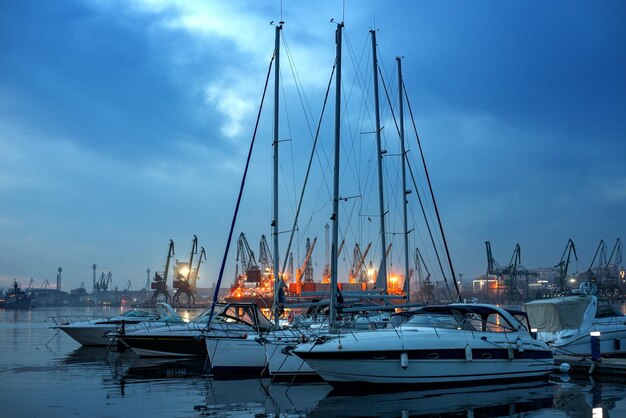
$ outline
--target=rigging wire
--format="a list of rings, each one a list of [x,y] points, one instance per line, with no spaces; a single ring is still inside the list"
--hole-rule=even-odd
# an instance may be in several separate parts
[[[254,145],[258,130],[261,115],[273,64],[275,57],[275,51],[270,61],[263,92],[251,141],[241,182],[237,200],[232,220],[226,245],[219,272],[213,297],[207,326],[211,323],[214,314],[215,304],[218,298],[220,286],[222,281],[225,267],[234,229],[236,222],[239,209],[247,176]]]
[[[332,69],[327,88],[326,93],[315,136],[311,153],[307,167],[307,169],[298,204],[295,217],[286,252],[287,256],[290,251],[294,233],[296,229],[299,216],[302,205],[312,163],[319,137],[319,133],[323,116],[324,115],[334,74],[336,67],[336,62]],[[288,257],[284,257],[283,267],[281,273],[285,272]]]
[[[457,292],[458,300],[461,300],[460,292],[450,254],[441,219],[436,202],[429,175],[418,132],[417,131],[411,105],[406,91],[406,87],[403,83],[403,87],[414,131],[425,173],[437,219],[448,261],[454,285]]]
[[[416,189],[416,193],[426,225],[428,230],[431,241],[439,266],[450,297],[452,300],[452,294],[450,289],[448,283],[443,266],[434,238],[422,199],[418,189],[414,173],[410,164],[407,164],[414,187]],[[387,100],[391,105],[389,93],[381,73],[381,77],[383,80],[383,85]],[[399,128],[396,116],[391,108],[391,115],[397,130],[399,134]],[[416,130],[412,112],[411,113],[411,117],[415,131],[415,135],[417,136],[417,130]],[[405,90],[405,95],[408,104],[408,98]],[[417,137],[418,144],[420,144],[419,137]],[[452,269],[453,278],[454,280],[454,272]],[[401,157],[406,159],[406,155]],[[426,169],[425,161],[424,163],[424,168]],[[441,231],[443,236],[443,228]],[[456,286],[456,279],[455,281],[455,288]],[[457,294],[458,292],[458,286],[457,288]],[[407,163],[409,162],[407,158]],[[409,108],[410,110],[410,103]],[[420,149],[421,151],[421,144]]]

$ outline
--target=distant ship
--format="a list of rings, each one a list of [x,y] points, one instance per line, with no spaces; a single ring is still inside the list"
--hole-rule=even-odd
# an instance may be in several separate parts
[[[0,295],[0,308],[7,309],[29,309],[34,307],[31,303],[31,298],[29,294],[21,289],[19,283],[14,279],[13,287],[6,291],[5,295]]]

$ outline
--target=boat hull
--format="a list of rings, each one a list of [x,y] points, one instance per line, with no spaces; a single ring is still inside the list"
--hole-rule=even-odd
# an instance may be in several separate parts
[[[118,337],[124,344],[132,349],[134,353],[141,357],[188,357],[207,356],[206,347],[202,337],[201,331],[189,331],[184,334],[177,333],[126,335]]]
[[[266,368],[266,361],[265,350],[262,344],[255,340],[259,336],[252,334],[245,334],[233,336],[211,336],[210,334],[206,336],[206,348],[213,373],[262,373]]]
[[[70,325],[57,327],[80,344],[84,346],[105,346],[110,344],[111,337],[106,334],[116,330],[118,326],[117,324],[104,325],[104,324],[96,326],[92,325],[86,326],[74,326]]]
[[[299,357],[289,352],[296,344],[280,343],[265,343],[266,359],[270,375],[275,376],[317,376],[317,373],[303,360]]]
[[[357,382],[377,384],[444,384],[464,382],[481,382],[493,380],[508,380],[534,378],[545,375],[554,370],[554,361],[551,351],[545,343],[530,339],[522,340],[505,334],[488,336],[483,333],[439,330],[435,332],[423,329],[400,333],[384,331],[380,332],[363,332],[300,345],[293,352],[300,357],[325,380],[331,384],[338,383]]]
[[[600,333],[600,339],[599,354],[603,356],[626,356],[626,329],[623,325],[619,327],[611,327],[601,328]],[[591,341],[590,331],[581,331],[566,338],[560,337],[550,345],[558,354],[592,356]]]

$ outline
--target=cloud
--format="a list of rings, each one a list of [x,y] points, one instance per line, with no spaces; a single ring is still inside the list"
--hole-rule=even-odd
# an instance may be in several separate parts
[[[626,177],[621,176],[619,177],[611,178],[607,178],[600,189],[600,197],[610,203],[626,203]]]

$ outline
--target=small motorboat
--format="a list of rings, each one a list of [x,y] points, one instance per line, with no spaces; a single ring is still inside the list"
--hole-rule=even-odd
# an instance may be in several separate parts
[[[115,331],[121,328],[124,333],[136,328],[138,324],[149,322],[153,326],[163,326],[176,323],[184,323],[183,318],[168,304],[161,302],[157,304],[157,312],[151,312],[135,309],[127,311],[119,315],[111,317],[103,317],[87,319],[63,316],[50,318],[57,324],[51,328],[60,329],[83,346],[105,346],[110,344]]]
[[[592,333],[599,338],[599,355],[626,355],[626,316],[612,307],[609,300],[601,299],[594,295],[584,294],[534,301],[523,304],[523,309],[528,315],[532,329],[536,330],[538,339],[547,342],[552,349],[558,354],[565,355],[577,355],[588,356],[592,355]]]

